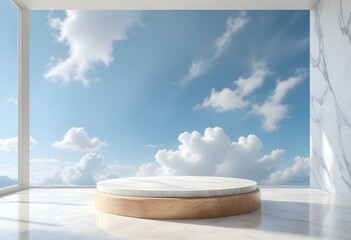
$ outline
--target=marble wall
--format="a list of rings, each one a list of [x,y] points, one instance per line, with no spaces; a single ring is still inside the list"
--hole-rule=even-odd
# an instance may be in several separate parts
[[[318,0],[311,12],[311,32],[310,84],[310,124],[311,172],[310,177],[311,183],[311,187],[321,189],[341,195],[347,196],[351,196],[351,0]]]

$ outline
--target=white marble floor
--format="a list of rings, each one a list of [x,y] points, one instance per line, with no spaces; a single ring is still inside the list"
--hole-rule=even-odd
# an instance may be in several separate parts
[[[25,190],[18,193],[0,197],[0,240],[28,239],[39,240],[65,240],[72,239],[76,240],[87,239],[97,240],[108,239],[148,239],[152,240],[163,239],[222,239],[295,239],[350,239],[351,233],[351,198],[336,197],[318,190],[313,190],[305,188],[262,188],[262,206],[261,210],[245,215],[213,219],[177,221],[162,221],[139,219],[110,215],[99,211],[94,208],[94,189],[85,188],[63,188]]]

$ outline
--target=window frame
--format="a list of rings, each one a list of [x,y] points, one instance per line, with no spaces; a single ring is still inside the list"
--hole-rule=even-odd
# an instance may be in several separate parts
[[[0,195],[7,194],[29,188],[29,143],[30,139],[29,132],[29,9],[24,6],[20,0],[9,0],[17,9],[17,73],[18,95],[18,162],[17,160],[18,168],[18,184],[0,189]]]

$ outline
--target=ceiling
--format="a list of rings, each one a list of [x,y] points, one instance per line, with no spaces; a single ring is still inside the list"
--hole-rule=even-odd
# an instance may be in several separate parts
[[[27,8],[34,10],[56,10],[75,9],[98,10],[176,10],[181,10],[185,9],[192,10],[307,10],[311,9],[316,0],[15,0],[20,2]]]

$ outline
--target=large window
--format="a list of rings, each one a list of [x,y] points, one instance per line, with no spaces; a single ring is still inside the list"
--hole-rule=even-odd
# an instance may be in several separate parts
[[[308,184],[309,178],[309,98],[309,11],[303,11],[31,11],[31,133],[32,137],[31,162],[31,185],[94,185],[96,181],[114,177],[156,175],[211,175],[250,178],[261,184]]]
[[[10,0],[2,0],[0,3],[0,189],[17,185],[19,176],[18,175],[19,166],[18,155],[18,39],[17,25],[18,9]]]

